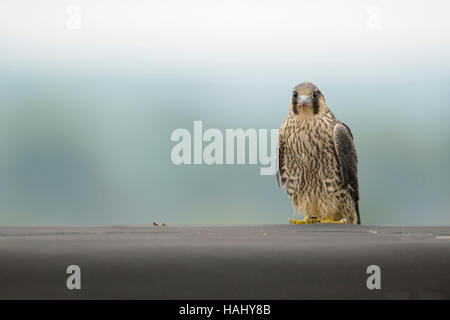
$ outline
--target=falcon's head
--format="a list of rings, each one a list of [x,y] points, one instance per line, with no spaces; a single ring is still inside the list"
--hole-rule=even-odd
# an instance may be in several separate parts
[[[326,107],[325,99],[318,87],[313,84],[309,82],[303,82],[295,87],[292,95],[291,102],[291,112],[295,115],[302,117],[312,116],[321,114],[325,111]]]

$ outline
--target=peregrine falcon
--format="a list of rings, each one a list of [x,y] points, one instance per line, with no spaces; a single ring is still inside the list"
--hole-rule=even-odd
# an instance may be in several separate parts
[[[358,205],[359,197],[359,191],[357,173],[357,157],[352,134],[348,126],[337,120],[326,104],[323,94],[313,83],[305,82],[296,86],[292,94],[289,113],[279,130],[278,153],[278,167],[277,176],[278,184],[285,188],[294,208],[295,213],[304,212],[304,220],[290,219],[291,223],[299,224],[316,223],[320,222],[361,224]]]

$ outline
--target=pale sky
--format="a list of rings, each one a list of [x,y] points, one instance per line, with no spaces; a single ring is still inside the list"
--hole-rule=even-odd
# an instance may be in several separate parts
[[[109,66],[124,65],[129,68],[138,65],[168,66],[207,65],[219,62],[224,66],[283,64],[294,63],[299,55],[314,62],[321,62],[320,57],[325,57],[332,64],[334,56],[340,64],[343,58],[352,60],[353,65],[364,64],[369,59],[376,64],[383,64],[388,56],[391,63],[410,63],[411,57],[425,61],[437,53],[443,56],[450,56],[450,21],[449,17],[450,1],[347,1],[345,5],[335,1],[268,1],[246,0],[140,1],[136,0],[122,1],[100,0],[92,1],[61,1],[39,0],[31,1],[3,0],[0,4],[0,65],[16,68],[52,65],[67,69],[102,64]]]

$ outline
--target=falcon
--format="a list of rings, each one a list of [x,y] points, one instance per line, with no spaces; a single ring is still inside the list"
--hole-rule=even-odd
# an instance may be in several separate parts
[[[289,219],[291,223],[297,224],[322,223],[342,223],[357,224],[361,223],[358,204],[359,198],[359,191],[357,173],[357,156],[351,131],[347,125],[337,120],[326,104],[324,96],[317,86],[309,82],[305,82],[296,86],[292,94],[289,113],[279,129],[278,152],[277,181],[286,191],[293,205],[295,218],[300,212],[304,213],[304,220]]]

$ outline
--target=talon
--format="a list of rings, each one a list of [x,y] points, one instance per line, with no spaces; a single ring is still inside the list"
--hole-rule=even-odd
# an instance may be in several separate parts
[[[310,218],[305,218],[307,219],[309,223],[313,224],[316,223],[320,223],[321,221],[316,217],[308,217]]]

